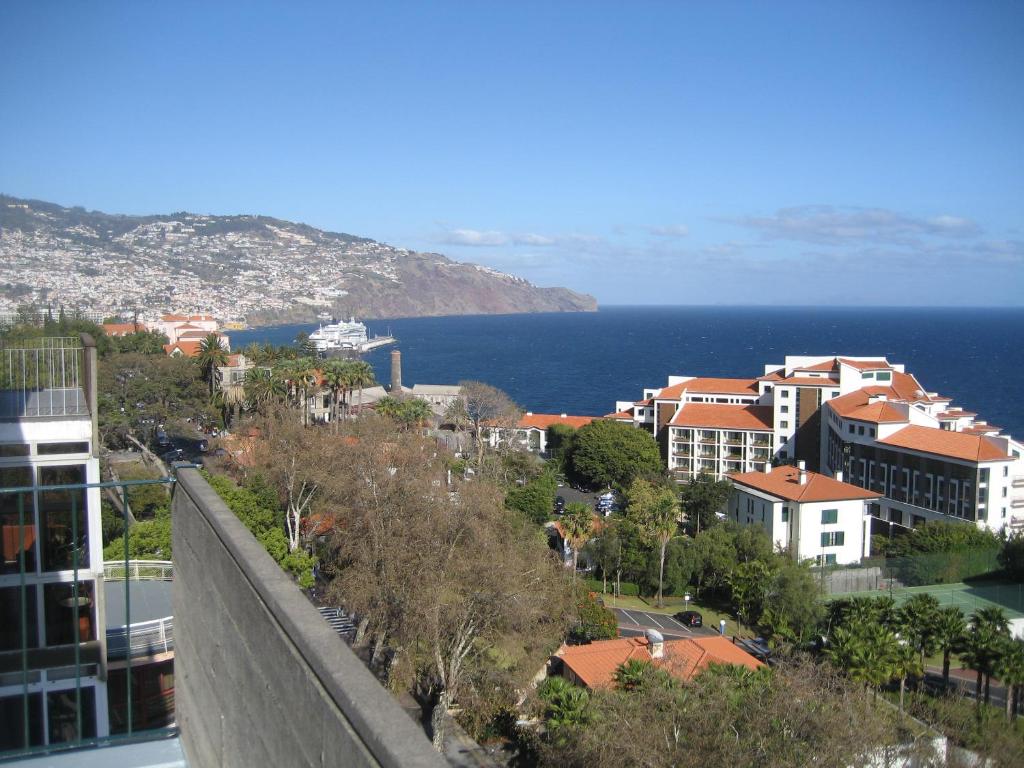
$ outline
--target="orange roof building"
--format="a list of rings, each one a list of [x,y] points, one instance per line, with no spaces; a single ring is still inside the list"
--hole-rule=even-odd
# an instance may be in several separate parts
[[[492,448],[502,443],[510,443],[525,450],[543,455],[547,453],[547,429],[556,424],[562,424],[577,430],[599,417],[587,416],[577,416],[565,414],[541,414],[528,411],[521,416],[514,427],[491,426],[490,441]]]
[[[650,431],[662,445],[667,467],[681,483],[706,473],[718,478],[767,470],[772,465],[804,461],[807,468],[829,476],[844,472],[846,481],[882,495],[869,508],[879,524],[912,526],[926,520],[962,520],[995,530],[1024,527],[1024,445],[970,411],[953,406],[949,398],[928,390],[903,366],[877,356],[788,355],[783,363],[765,364],[763,374],[751,379],[735,378],[670,376],[665,387],[644,389],[640,398],[618,401],[608,418]]]
[[[687,683],[711,665],[735,665],[756,671],[764,664],[721,635],[695,636],[691,638],[665,640],[656,635],[651,637],[622,638],[596,641],[585,645],[569,646],[563,645],[555,655],[554,661],[562,676],[574,683],[589,689],[613,687],[616,670],[629,660],[638,660],[650,663]]]
[[[783,466],[761,472],[739,473],[729,476],[735,488],[727,507],[727,517],[741,524],[759,525],[765,529],[778,549],[786,551],[796,560],[814,559],[819,565],[853,564],[870,555],[870,520],[868,503],[879,500],[881,494],[800,467]]]

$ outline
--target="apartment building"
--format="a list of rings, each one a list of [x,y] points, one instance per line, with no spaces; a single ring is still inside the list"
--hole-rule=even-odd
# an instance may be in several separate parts
[[[96,349],[91,337],[40,339],[37,344],[0,349],[0,521],[4,559],[0,568],[0,751],[27,745],[40,746],[108,735],[105,623],[100,503],[99,490],[82,486],[99,482],[98,439],[96,400]],[[30,723],[28,734],[19,724]]]
[[[808,470],[832,476],[842,473],[847,482],[883,495],[869,506],[872,517],[882,522],[910,526],[932,519],[959,519],[996,530],[1024,528],[1024,446],[968,411],[952,406],[949,398],[926,390],[905,367],[882,358],[830,356],[787,356],[782,364],[767,364],[762,375],[752,380],[671,376],[665,388],[644,390],[640,401],[619,401],[609,418],[649,430],[660,442],[668,469],[683,483],[704,472],[722,479],[736,473],[762,472],[771,465],[803,461]]]

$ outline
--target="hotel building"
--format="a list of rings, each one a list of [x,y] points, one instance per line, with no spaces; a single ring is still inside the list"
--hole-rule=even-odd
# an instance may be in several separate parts
[[[774,464],[792,464],[802,460],[807,468],[880,494],[879,500],[869,503],[870,516],[879,521],[910,527],[926,520],[961,520],[994,530],[1024,528],[1024,445],[969,412],[952,406],[949,398],[925,390],[912,374],[882,358],[819,356],[787,356],[783,364],[766,365],[763,374],[753,380],[670,376],[666,388],[645,390],[640,401],[618,401],[615,412],[606,417],[647,429],[659,440],[668,468],[681,483],[705,472],[721,479],[737,473],[763,472]]]

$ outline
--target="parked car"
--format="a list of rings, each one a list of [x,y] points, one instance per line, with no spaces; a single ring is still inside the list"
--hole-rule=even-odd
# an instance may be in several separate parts
[[[703,623],[702,614],[696,611],[690,610],[686,610],[675,614],[673,618],[685,626],[694,627],[702,627]]]
[[[163,460],[167,462],[179,461],[183,460],[185,456],[183,450],[179,448],[176,448],[166,452],[162,456]]]
[[[158,429],[156,433],[156,442],[158,447],[163,448],[169,447],[171,443],[170,439],[167,433],[162,429]]]
[[[559,514],[563,513],[565,508],[566,503],[564,497],[560,495],[556,497],[554,504],[554,511]]]
[[[198,450],[204,453],[208,451],[209,447],[208,441],[205,439],[200,439],[198,442]]]

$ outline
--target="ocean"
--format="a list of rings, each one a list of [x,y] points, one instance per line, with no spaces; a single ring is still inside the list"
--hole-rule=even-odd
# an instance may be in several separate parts
[[[382,383],[390,381],[390,350],[401,349],[403,384],[455,384],[468,378],[484,381],[506,391],[525,411],[598,416],[612,411],[616,400],[638,400],[644,387],[664,387],[669,375],[754,377],[762,374],[766,363],[782,363],[786,354],[884,356],[892,363],[904,363],[926,389],[953,398],[953,403],[1018,437],[1024,437],[1021,376],[1024,371],[1024,308],[817,308],[610,306],[593,313],[436,317],[365,321],[371,335],[394,335],[399,343],[365,355]],[[290,344],[300,331],[313,331],[316,325],[288,325],[230,333],[233,350],[252,342]]]

